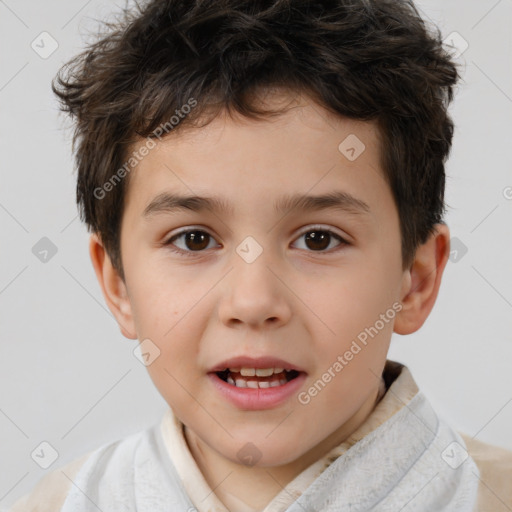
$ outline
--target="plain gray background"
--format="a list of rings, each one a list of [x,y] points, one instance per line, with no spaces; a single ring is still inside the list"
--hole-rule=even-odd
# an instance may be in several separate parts
[[[46,473],[107,442],[141,430],[159,420],[167,407],[133,352],[138,342],[124,339],[105,304],[88,255],[88,233],[77,217],[70,125],[58,112],[49,84],[60,66],[79,51],[96,27],[95,19],[108,17],[124,3],[104,0],[4,0],[0,0],[0,153],[1,157],[0,218],[1,233],[0,298],[1,355],[0,360],[0,508],[6,507],[27,491]],[[447,165],[447,202],[450,208],[447,218],[457,251],[447,266],[440,294],[431,316],[419,332],[409,336],[394,335],[390,357],[409,365],[417,382],[434,406],[454,427],[481,440],[512,449],[512,63],[512,0],[423,0],[417,4],[424,15],[438,24],[443,32],[461,51],[468,45],[457,61],[464,65],[463,74],[451,112],[456,125],[453,149]],[[57,252],[41,262],[33,250],[44,236],[51,240]],[[42,463],[51,461],[52,449],[40,443],[48,442],[59,456],[46,471],[33,460],[31,454]],[[48,56],[53,44],[59,47]]]

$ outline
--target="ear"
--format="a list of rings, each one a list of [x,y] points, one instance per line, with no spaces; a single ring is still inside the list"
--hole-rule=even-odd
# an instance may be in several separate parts
[[[110,310],[116,318],[122,334],[129,339],[137,339],[137,336],[133,319],[131,305],[125,284],[113,266],[109,257],[102,244],[100,239],[95,233],[90,236],[89,251],[92,263],[106,302]]]
[[[401,300],[403,308],[396,316],[394,327],[394,332],[401,334],[410,334],[418,330],[425,322],[433,307],[437,297],[443,272],[449,258],[450,238],[449,228],[444,224],[436,224],[434,233],[430,235],[428,240],[417,248],[414,260],[410,268],[404,275],[404,288]]]

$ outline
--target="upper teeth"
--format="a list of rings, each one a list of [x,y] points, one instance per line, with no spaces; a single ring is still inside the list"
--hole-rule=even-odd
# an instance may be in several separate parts
[[[236,373],[240,373],[243,376],[258,376],[263,377],[270,376],[274,374],[278,374],[283,372],[283,368],[229,368],[229,371]]]

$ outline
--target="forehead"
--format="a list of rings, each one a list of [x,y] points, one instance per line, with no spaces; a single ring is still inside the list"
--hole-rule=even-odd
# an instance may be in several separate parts
[[[171,133],[156,144],[140,162],[131,176],[125,206],[137,209],[139,215],[146,217],[165,203],[177,205],[179,198],[186,195],[189,199],[188,203],[197,209],[212,210],[231,215],[242,213],[240,209],[254,212],[256,207],[267,206],[276,213],[292,205],[297,206],[306,195],[326,195],[333,192],[349,207],[363,209],[371,203],[382,203],[382,195],[391,195],[380,164],[380,135],[376,124],[335,116],[305,97],[277,96],[265,100],[270,108],[286,108],[285,112],[275,117],[261,120],[248,119],[237,115],[231,116],[223,112],[207,125],[199,128],[190,127]],[[133,147],[135,151],[147,142],[143,140]]]

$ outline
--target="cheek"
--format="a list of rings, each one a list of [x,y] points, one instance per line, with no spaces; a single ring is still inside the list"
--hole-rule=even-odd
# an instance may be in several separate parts
[[[308,304],[313,312],[323,321],[326,340],[338,340],[344,345],[357,337],[360,332],[371,326],[384,314],[391,309],[398,295],[397,283],[393,278],[393,270],[380,268],[376,265],[362,263],[358,265],[352,265],[349,272],[339,272],[337,279],[331,279],[327,285],[307,290]],[[390,327],[387,322],[385,331],[390,332]],[[338,344],[337,349],[343,348]]]
[[[207,397],[203,397],[200,389],[195,385],[198,381],[197,375],[190,372],[185,364],[177,364],[178,358],[173,354],[170,359],[163,354],[151,365],[147,367],[149,375],[154,385],[164,400],[179,418],[186,423],[199,423],[207,424],[211,419],[200,404],[207,403]]]
[[[193,410],[197,404],[191,399],[191,395],[200,397],[200,382],[201,370],[197,364],[202,333],[201,327],[198,322],[194,322],[192,316],[185,314],[190,308],[177,309],[169,306],[166,310],[147,307],[142,314],[143,318],[141,322],[147,337],[151,339],[158,349],[159,354],[153,363],[147,366],[147,370],[154,384],[168,404],[179,413]]]
[[[158,355],[154,362],[147,366],[147,370],[155,385],[169,403],[190,399],[189,395],[181,396],[184,392],[183,387],[192,391],[198,371],[197,362],[203,327],[197,321],[201,306],[195,294],[178,292],[177,289],[185,290],[175,283],[167,283],[161,279],[156,280],[146,279],[133,287],[132,310],[139,340],[149,339],[156,348],[153,349]]]
[[[130,276],[129,290],[133,316],[140,336],[149,337],[153,336],[159,339],[171,338],[176,326],[198,300],[197,295],[192,288],[191,280],[178,276],[170,275],[165,266],[153,264],[149,260],[145,263],[140,262],[139,266],[133,269]]]

